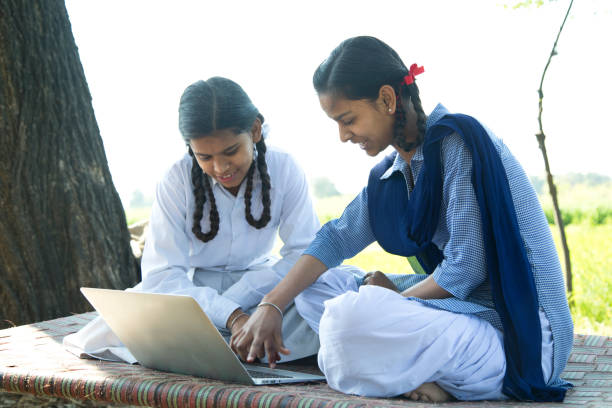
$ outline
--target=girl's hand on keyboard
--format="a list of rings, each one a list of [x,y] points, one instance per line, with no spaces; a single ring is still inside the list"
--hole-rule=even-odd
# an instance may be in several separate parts
[[[282,328],[282,316],[273,307],[258,307],[242,327],[234,332],[230,342],[230,346],[239,357],[243,360],[250,363],[254,362],[256,358],[263,359],[267,354],[270,367],[275,368],[277,360],[280,360],[280,354],[289,354],[290,352],[283,344],[281,328]]]

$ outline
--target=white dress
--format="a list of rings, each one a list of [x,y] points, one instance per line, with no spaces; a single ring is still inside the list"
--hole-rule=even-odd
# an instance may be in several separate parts
[[[132,289],[145,292],[188,295],[194,298],[227,340],[230,334],[225,328],[229,315],[239,307],[250,314],[265,294],[269,292],[289,270],[312,240],[320,226],[312,204],[305,175],[290,155],[273,147],[267,147],[266,160],[271,181],[271,219],[267,226],[258,230],[246,222],[244,196],[246,183],[242,183],[236,197],[215,182],[211,183],[220,219],[218,234],[207,244],[197,239],[192,231],[195,202],[191,180],[192,158],[187,154],[172,166],[158,185],[142,260],[142,282]],[[97,318],[78,332],[65,338],[64,345],[72,353],[112,360],[122,360],[134,363],[135,359],[116,337],[101,318]],[[293,304],[286,309],[283,324],[283,339],[292,354],[282,357],[281,361],[289,361],[317,353],[319,345],[317,336],[297,313]],[[252,199],[252,215],[258,220],[263,209],[259,173],[255,171]],[[210,230],[209,219],[210,201],[206,199],[201,224],[203,233]],[[277,233],[283,243],[280,260],[271,255]]]

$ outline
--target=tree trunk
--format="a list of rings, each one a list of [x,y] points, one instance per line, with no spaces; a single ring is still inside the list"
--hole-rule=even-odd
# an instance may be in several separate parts
[[[0,327],[43,320],[91,310],[78,288],[83,286],[125,289],[139,280],[139,271],[131,252],[125,214],[111,178],[102,142],[94,115],[91,98],[72,32],[64,2],[60,0],[1,0],[0,5]]]

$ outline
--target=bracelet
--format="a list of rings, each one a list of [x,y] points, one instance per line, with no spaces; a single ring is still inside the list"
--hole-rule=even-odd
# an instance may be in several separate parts
[[[257,307],[266,306],[271,306],[277,310],[280,314],[281,316],[281,320],[284,316],[282,311],[276,304],[269,302],[260,302],[257,306]]]
[[[247,313],[241,312],[243,313],[241,313],[232,319],[228,327],[229,330],[231,331],[232,328],[235,323],[238,319],[244,315],[249,316]]]

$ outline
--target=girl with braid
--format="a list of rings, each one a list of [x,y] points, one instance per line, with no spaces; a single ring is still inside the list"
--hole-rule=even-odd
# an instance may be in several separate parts
[[[569,384],[560,378],[568,359],[573,339],[573,326],[565,294],[563,276],[548,224],[536,195],[522,167],[501,140],[470,116],[450,113],[440,104],[427,116],[423,110],[414,77],[424,71],[415,63],[408,68],[393,49],[374,37],[355,37],[342,42],[315,71],[313,81],[323,111],[338,124],[341,141],[356,143],[371,157],[392,146],[395,151],[372,169],[366,186],[339,218],[324,225],[306,251],[280,283],[263,299],[282,309],[294,299],[300,313],[319,334],[321,346],[317,360],[331,387],[345,393],[376,397],[404,396],[425,401],[496,399],[511,398],[528,401],[562,401]],[[275,309],[261,307],[233,337],[232,346],[247,362],[262,354],[264,346],[270,354],[284,346],[277,341],[282,319]],[[331,269],[362,250],[375,240],[388,252],[416,259],[424,274],[388,275],[378,272],[354,276],[345,270]]]
[[[273,288],[288,271],[315,236],[320,224],[313,208],[305,175],[290,155],[266,145],[264,119],[248,96],[238,84],[226,78],[214,77],[204,81],[199,81],[187,87],[181,98],[179,108],[179,128],[187,147],[186,155],[173,165],[158,185],[142,260],[142,282],[131,290],[192,296],[227,339],[243,325],[267,292]],[[68,336],[65,345],[73,352],[101,358],[136,361],[101,319],[96,319],[74,336]],[[299,315],[294,306],[286,309],[282,329],[284,336],[283,340],[293,351],[281,360],[288,361],[315,354],[319,347],[317,335]],[[280,251],[281,260],[271,255],[277,233],[284,244]]]

